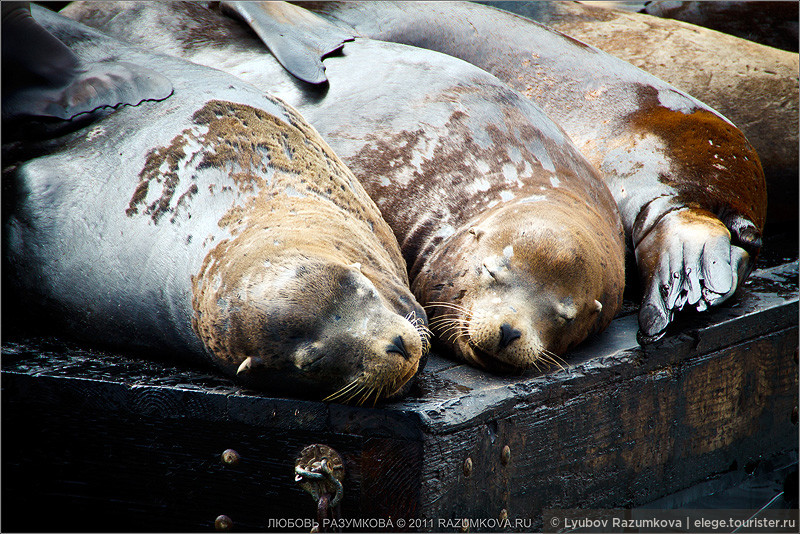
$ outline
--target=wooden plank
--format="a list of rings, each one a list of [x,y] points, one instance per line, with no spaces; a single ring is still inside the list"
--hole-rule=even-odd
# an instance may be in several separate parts
[[[486,422],[448,434],[431,436],[426,446],[426,470],[422,477],[431,492],[424,499],[427,517],[496,517],[504,507],[511,518],[539,518],[542,508],[608,508],[640,505],[753,461],[797,447],[797,428],[790,420],[798,398],[797,365],[793,357],[799,339],[797,326],[711,353],[670,364],[633,376],[607,376],[607,382],[574,395],[527,399]],[[509,445],[512,459],[507,467],[500,462],[502,447]],[[472,459],[473,475],[467,478],[461,470],[467,457]]]
[[[347,468],[343,517],[497,518],[504,509],[510,518],[539,519],[542,508],[630,506],[646,503],[714,475],[752,463],[755,458],[797,448],[797,425],[789,420],[797,398],[797,261],[755,273],[745,289],[731,302],[707,314],[681,317],[663,342],[642,349],[635,342],[636,316],[619,317],[608,330],[570,354],[567,368],[553,373],[498,377],[434,355],[408,399],[376,408],[357,408],[302,400],[273,398],[243,389],[207,370],[102,352],[53,339],[3,340],[2,383],[4,446],[3,505],[18,512],[2,516],[5,529],[84,530],[87,516],[97,529],[117,529],[121,517],[132,530],[190,530],[210,528],[217,514],[228,514],[240,529],[264,529],[269,518],[314,517],[314,503],[293,482],[294,458],[303,446],[321,441],[342,453]],[[235,468],[222,465],[218,456],[226,448],[236,448],[244,460]],[[509,446],[510,462],[503,459],[504,446]],[[464,470],[467,457],[473,469]]]

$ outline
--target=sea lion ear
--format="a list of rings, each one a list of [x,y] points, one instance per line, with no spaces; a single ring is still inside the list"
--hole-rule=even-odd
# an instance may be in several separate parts
[[[258,367],[263,366],[264,362],[261,358],[249,356],[240,364],[237,370],[236,375],[241,375],[246,374]]]
[[[477,227],[472,227],[469,229],[469,233],[475,236],[476,240],[478,240],[485,234],[485,230],[481,229]]]

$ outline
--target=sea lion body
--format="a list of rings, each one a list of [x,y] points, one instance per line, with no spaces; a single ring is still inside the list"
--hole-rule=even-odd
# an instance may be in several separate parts
[[[585,156],[602,173],[618,205],[628,240],[634,251],[645,292],[639,314],[640,342],[650,342],[662,337],[675,311],[689,305],[700,310],[729,298],[751,270],[760,246],[766,211],[766,186],[758,156],[750,143],[732,123],[696,99],[610,55],[522,17],[485,6],[462,2],[315,2],[302,4],[339,25],[351,26],[359,35],[440,51],[465,60],[492,73],[536,102],[568,133]]]
[[[614,202],[602,181],[561,130],[534,105],[490,75],[462,61],[430,51],[362,39],[345,43],[342,54],[324,59],[329,86],[321,95],[288,75],[262,45],[237,22],[221,16],[208,26],[210,13],[192,4],[140,4],[135,8],[122,2],[73,4],[67,13],[131,42],[221,68],[286,99],[311,122],[361,180],[397,236],[408,265],[413,291],[428,313],[433,330],[456,355],[473,364],[496,370],[524,369],[549,360],[608,324],[620,306],[624,280],[624,241]],[[200,27],[213,27],[213,34],[195,38]]]
[[[704,27],[765,45],[793,52],[798,52],[798,37],[800,37],[798,19],[798,3],[794,1],[772,1],[767,3],[754,1],[718,1],[714,2],[661,0],[648,2],[639,12],[654,16],[676,20]]]
[[[798,136],[800,105],[797,74],[800,67],[798,54],[682,22],[576,2],[487,2],[495,7],[514,12],[602,50],[632,64],[698,99],[727,118],[739,128],[758,153],[766,178],[769,208],[764,229],[767,234],[781,233],[798,225],[798,178],[800,143]],[[771,17],[774,11],[793,10],[784,20],[793,20],[795,30],[793,41],[797,47],[797,2],[665,2],[683,13],[727,11],[738,12],[742,25],[751,28],[760,17]],[[780,33],[775,24],[763,23],[773,36]],[[647,11],[659,9],[659,2],[648,2]],[[687,4],[686,12],[675,4]]]
[[[418,369],[426,341],[418,330],[425,315],[407,288],[406,270],[393,235],[362,187],[319,136],[294,110],[272,97],[224,73],[172,58],[138,50],[47,10],[34,7],[34,17],[83,60],[109,60],[154,66],[174,84],[174,93],[167,100],[106,110],[87,125],[79,124],[62,136],[26,146],[20,163],[14,166],[15,146],[4,146],[4,182],[13,186],[14,208],[4,217],[5,271],[26,299],[42,306],[74,336],[120,348],[177,353],[195,361],[210,361],[228,375],[273,392],[315,397],[339,394],[339,400],[385,397],[399,390]]]

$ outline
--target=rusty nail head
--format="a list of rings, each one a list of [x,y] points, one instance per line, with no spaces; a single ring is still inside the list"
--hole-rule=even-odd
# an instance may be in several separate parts
[[[470,476],[472,472],[473,468],[473,464],[472,459],[468,457],[465,461],[463,467],[463,469],[465,476]]]
[[[215,520],[215,526],[216,530],[220,530],[221,531],[226,530],[230,530],[233,526],[233,522],[229,516],[223,514],[218,516]]]
[[[236,466],[240,460],[240,456],[237,451],[231,449],[227,449],[222,453],[221,458],[223,463],[229,466]]]
[[[502,450],[501,456],[501,460],[503,464],[504,465],[508,465],[510,461],[511,457],[511,451],[509,446],[505,445]]]
[[[500,513],[499,518],[500,522],[504,522],[507,521],[508,517],[508,513],[506,509],[502,509]]]

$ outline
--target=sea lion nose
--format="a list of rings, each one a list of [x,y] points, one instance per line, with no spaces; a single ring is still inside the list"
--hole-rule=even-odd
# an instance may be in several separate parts
[[[501,337],[499,343],[499,349],[501,350],[505,348],[512,342],[516,339],[520,338],[522,334],[520,331],[514,328],[508,323],[503,323],[500,328],[501,333]]]
[[[410,360],[411,357],[406,348],[402,337],[399,334],[386,349],[387,353],[393,352],[402,355],[406,360]]]

